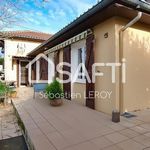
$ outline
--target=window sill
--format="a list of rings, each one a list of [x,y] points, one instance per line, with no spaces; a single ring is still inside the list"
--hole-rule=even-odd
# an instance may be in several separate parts
[[[86,80],[84,79],[77,79],[74,83],[86,84]]]

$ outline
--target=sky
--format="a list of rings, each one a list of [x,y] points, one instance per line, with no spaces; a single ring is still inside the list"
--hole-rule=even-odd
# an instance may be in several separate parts
[[[45,2],[42,2],[42,0],[19,0],[18,11],[17,16],[18,20],[15,26],[14,24],[13,27],[5,29],[6,30],[30,30],[44,32],[53,34],[57,32],[72,21],[82,14],[98,2],[98,0],[45,0]]]

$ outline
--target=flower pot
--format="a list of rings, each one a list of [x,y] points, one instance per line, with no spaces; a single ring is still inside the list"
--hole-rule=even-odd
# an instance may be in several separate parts
[[[9,96],[11,97],[9,98],[16,98],[17,96],[17,91],[11,91]]]
[[[59,106],[63,104],[63,100],[61,99],[53,99],[55,100],[50,100],[50,105],[55,106]]]

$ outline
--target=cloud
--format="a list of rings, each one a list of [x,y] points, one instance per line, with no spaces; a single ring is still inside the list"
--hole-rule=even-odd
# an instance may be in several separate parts
[[[20,21],[18,26],[16,26],[13,28],[11,29],[25,29],[24,27],[31,29],[42,31],[44,32],[55,33],[72,21],[81,14],[88,10],[90,8],[95,4],[97,0],[47,0],[43,3],[41,3],[41,0],[28,0],[24,0],[24,3],[21,3],[22,12],[17,15],[23,20],[21,21]]]
[[[48,12],[49,18],[54,20],[58,20],[63,17],[66,17],[66,13],[63,9],[59,8],[61,9],[57,8],[56,10],[49,10]]]
[[[96,0],[90,1],[92,2],[83,0],[82,1],[80,0],[69,0],[71,1],[67,0],[64,0],[64,3],[72,8],[72,10],[74,10],[77,14],[77,16],[81,15],[83,13],[93,6],[96,2]]]

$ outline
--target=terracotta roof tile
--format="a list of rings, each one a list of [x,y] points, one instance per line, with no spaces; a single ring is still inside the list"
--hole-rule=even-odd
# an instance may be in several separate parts
[[[8,38],[23,38],[32,39],[37,40],[35,39],[39,40],[43,40],[44,41],[48,39],[53,35],[51,34],[41,32],[27,31],[2,31],[4,32],[0,32],[0,36],[4,37],[5,39],[5,37]]]

